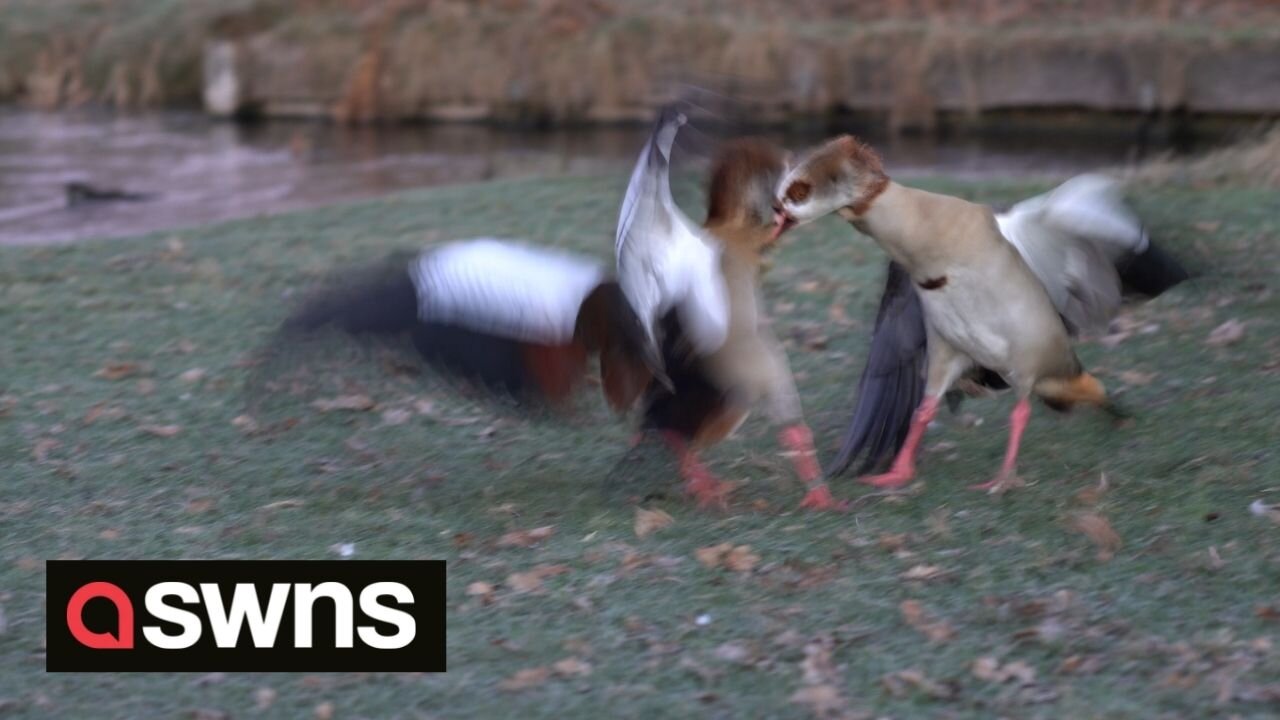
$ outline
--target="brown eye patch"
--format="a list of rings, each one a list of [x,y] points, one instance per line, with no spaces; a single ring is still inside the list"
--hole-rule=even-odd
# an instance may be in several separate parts
[[[803,181],[794,181],[788,188],[785,194],[787,200],[793,203],[799,203],[804,201],[810,196],[812,188],[810,183]]]

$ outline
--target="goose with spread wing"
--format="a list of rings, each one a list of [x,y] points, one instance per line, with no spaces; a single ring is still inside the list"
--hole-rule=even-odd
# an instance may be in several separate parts
[[[962,378],[993,386],[1010,385],[1017,395],[1005,458],[995,479],[975,487],[995,492],[1017,484],[1016,463],[1022,434],[1030,416],[1029,396],[1036,395],[1054,410],[1080,404],[1113,407],[1101,383],[1083,369],[1070,344],[1072,334],[1107,323],[1119,305],[1121,283],[1116,264],[1140,278],[1148,291],[1179,281],[1186,273],[1152,247],[1136,220],[1120,202],[1114,185],[1094,177],[1078,178],[1047,196],[1027,201],[999,217],[985,207],[956,198],[904,187],[890,180],[874,150],[846,135],[821,146],[790,171],[778,191],[776,222],[778,232],[834,211],[877,242],[893,260],[854,414],[837,467],[844,468],[864,449],[872,465],[889,449],[897,452],[889,471],[864,480],[879,487],[898,487],[913,479],[918,446],[944,395]],[[1169,272],[1151,274],[1153,265]],[[1147,261],[1133,264],[1149,252]]]
[[[785,168],[781,152],[767,144],[751,141],[728,142],[714,162],[707,223],[699,227],[687,218],[672,198],[668,179],[673,138],[686,117],[671,110],[664,112],[639,158],[623,203],[616,240],[616,274],[589,258],[500,238],[464,240],[429,249],[413,257],[392,259],[373,270],[343,275],[339,283],[310,297],[286,320],[274,343],[287,343],[330,326],[355,336],[409,334],[417,351],[435,367],[528,403],[564,406],[587,379],[590,358],[598,356],[600,383],[610,406],[620,413],[640,405],[643,429],[657,432],[677,454],[686,489],[703,506],[725,506],[730,485],[716,478],[699,460],[699,451],[724,439],[741,423],[754,403],[767,398],[772,418],[785,426],[780,434],[808,491],[802,505],[820,510],[837,507],[822,478],[783,351],[770,332],[756,297],[759,258],[772,236],[772,192]]]

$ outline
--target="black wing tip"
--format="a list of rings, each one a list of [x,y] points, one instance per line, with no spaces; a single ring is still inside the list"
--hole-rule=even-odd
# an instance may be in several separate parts
[[[1183,282],[1192,278],[1192,274],[1171,254],[1159,247],[1153,242],[1149,242],[1148,247],[1142,252],[1129,259],[1120,270],[1121,279],[1124,286],[1150,297],[1154,297]]]

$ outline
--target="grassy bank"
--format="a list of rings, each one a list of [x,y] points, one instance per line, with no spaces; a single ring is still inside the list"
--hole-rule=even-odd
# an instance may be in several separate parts
[[[1280,526],[1247,510],[1253,500],[1279,501],[1279,238],[1273,189],[1143,189],[1137,199],[1155,237],[1193,264],[1203,277],[1125,315],[1110,343],[1086,342],[1080,355],[1138,414],[1122,428],[1088,412],[1059,417],[1038,409],[1025,441],[1025,488],[998,500],[963,489],[994,471],[1002,452],[1008,399],[973,401],[928,436],[918,495],[902,499],[864,498],[851,515],[817,516],[792,512],[801,494],[758,417],[710,457],[713,468],[742,484],[728,514],[699,513],[677,496],[674,470],[657,456],[620,464],[628,431],[595,403],[569,425],[508,419],[378,359],[338,355],[311,394],[280,398],[252,425],[242,419],[244,360],[284,312],[284,297],[341,263],[458,236],[504,233],[608,256],[622,178],[499,183],[400,195],[386,200],[115,242],[1,251],[0,519],[0,708],[15,717],[494,717],[517,702],[526,717],[672,716],[989,717],[1273,717],[1278,706]],[[43,560],[55,558],[329,558],[349,542],[356,558],[443,558],[449,561],[449,667],[446,675],[46,675],[43,670]],[[798,232],[780,252],[764,286],[824,453],[829,455],[846,412],[881,280],[882,255],[836,221]],[[663,492],[649,507],[671,513],[672,525],[639,539],[631,498]],[[935,182],[931,186],[999,203],[1042,188]],[[365,393],[378,404],[367,412],[318,412],[311,399]],[[750,546],[724,567],[704,567],[697,551],[721,543]],[[1243,323],[1243,335],[1224,345],[1208,340],[1227,321]],[[527,548],[519,531],[547,526],[552,534]],[[836,493],[861,498],[861,487],[846,481]]]

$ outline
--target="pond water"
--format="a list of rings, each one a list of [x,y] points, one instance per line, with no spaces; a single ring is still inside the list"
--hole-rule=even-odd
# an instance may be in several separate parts
[[[323,123],[285,122],[245,125],[214,121],[196,113],[167,113],[136,116],[5,111],[0,112],[0,245],[44,244],[123,236],[365,198],[409,188],[537,175],[626,173],[647,131],[640,127],[604,127],[547,131],[520,131],[468,125],[410,125],[346,128]],[[1061,176],[1087,169],[1119,165],[1133,156],[1128,138],[1064,140],[1041,135],[1038,139],[1004,140],[965,138],[943,141],[931,138],[873,139],[896,177],[936,174],[971,177]],[[69,203],[67,186],[81,182],[94,188],[142,194],[146,200]],[[822,139],[823,133],[774,135],[789,147],[802,148]]]

